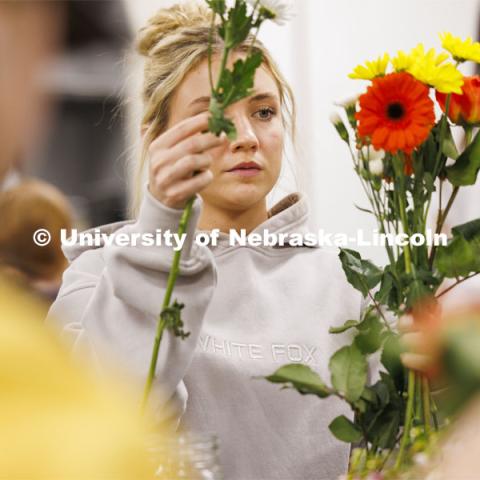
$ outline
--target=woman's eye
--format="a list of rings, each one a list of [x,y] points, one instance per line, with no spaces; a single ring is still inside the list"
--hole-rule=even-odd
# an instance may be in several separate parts
[[[260,120],[265,121],[270,120],[276,113],[276,112],[273,108],[269,107],[265,107],[260,109],[253,115],[256,115]]]

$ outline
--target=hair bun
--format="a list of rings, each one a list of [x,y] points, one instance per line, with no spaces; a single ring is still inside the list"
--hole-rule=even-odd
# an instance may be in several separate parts
[[[150,18],[146,26],[142,28],[139,32],[137,44],[137,50],[141,55],[150,56],[161,39],[183,28],[208,27],[211,22],[211,11],[205,6],[196,2],[189,1],[177,4],[169,8],[160,9],[154,16]]]

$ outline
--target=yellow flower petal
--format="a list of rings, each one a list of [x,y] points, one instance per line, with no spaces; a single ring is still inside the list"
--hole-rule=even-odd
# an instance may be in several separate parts
[[[433,48],[426,52],[423,44],[421,43],[411,50],[410,56],[416,61],[427,61],[433,63],[437,66],[440,65],[450,57],[444,52],[437,54]]]
[[[461,94],[464,81],[462,73],[452,64],[448,63],[447,64],[437,65],[431,57],[424,57],[423,59],[413,64],[407,71],[418,80],[442,93],[456,93]]]
[[[472,37],[467,37],[467,39],[463,40],[459,37],[455,37],[449,32],[445,32],[439,35],[442,43],[442,47],[452,55],[453,59],[459,62],[472,61],[480,63],[480,42],[473,42]]]
[[[383,57],[379,57],[373,61],[366,61],[364,65],[358,65],[349,76],[349,78],[355,79],[372,80],[373,78],[385,75],[390,58],[386,52]]]
[[[404,71],[408,70],[414,62],[414,58],[410,55],[409,55],[402,51],[398,51],[397,56],[392,59],[391,62],[396,72]]]

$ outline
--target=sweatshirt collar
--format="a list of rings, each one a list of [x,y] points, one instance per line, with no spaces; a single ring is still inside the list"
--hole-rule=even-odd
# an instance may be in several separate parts
[[[262,234],[266,232],[277,234],[281,233],[294,234],[292,233],[303,235],[310,231],[308,227],[309,207],[306,195],[298,191],[287,195],[271,207],[268,211],[268,218],[249,233],[257,233]],[[220,232],[217,244],[213,249],[220,248],[223,250],[227,248],[236,248],[230,244],[230,235],[224,232]],[[206,230],[197,230],[197,233],[202,232],[209,232]],[[271,248],[273,247],[253,247],[255,248]]]

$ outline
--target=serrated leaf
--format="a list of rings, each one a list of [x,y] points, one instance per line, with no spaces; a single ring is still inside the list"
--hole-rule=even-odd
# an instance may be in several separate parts
[[[359,442],[362,438],[362,433],[360,429],[355,425],[346,417],[343,415],[337,417],[330,423],[329,428],[333,435],[338,439],[344,442],[350,443]]]
[[[187,338],[190,334],[190,332],[185,332],[183,329],[184,324],[181,318],[181,311],[185,305],[175,300],[171,306],[164,308],[160,314],[161,319],[165,322],[165,328],[169,330],[174,336],[179,337],[183,339]]]
[[[350,402],[355,402],[360,398],[367,380],[367,373],[368,367],[366,358],[358,348],[354,345],[350,345],[342,348],[335,353],[330,359],[329,366],[332,384],[336,390],[344,396]]]
[[[355,288],[361,292],[364,298],[369,294],[367,293],[380,282],[383,272],[371,262],[367,260],[363,260],[358,252],[348,249],[340,249],[339,257],[341,261],[343,269],[347,277],[348,282]]]
[[[237,0],[233,8],[228,11],[228,22],[230,29],[230,33],[227,40],[227,48],[234,48],[246,39],[252,27],[252,18],[248,15],[246,2]]]
[[[325,384],[317,373],[313,371],[310,367],[300,364],[289,364],[279,368],[271,375],[264,378],[273,383],[281,383],[286,384],[286,388],[290,386],[302,394],[313,394],[323,398],[328,397],[331,393],[330,389]]]
[[[226,4],[225,0],[206,0],[207,5],[212,9],[212,11],[222,16],[223,16],[226,10]]]
[[[477,176],[480,169],[480,131],[479,131],[470,145],[466,149],[457,159],[455,163],[451,166],[446,168],[447,176],[448,180],[455,186],[461,186],[474,185],[476,182]]]

